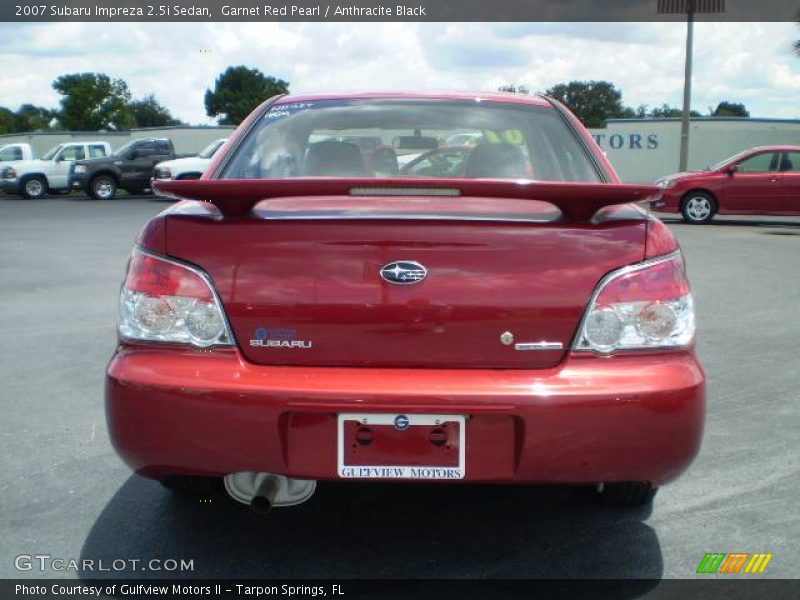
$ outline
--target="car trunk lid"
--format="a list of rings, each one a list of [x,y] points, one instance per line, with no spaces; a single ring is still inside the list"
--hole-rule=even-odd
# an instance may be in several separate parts
[[[169,215],[167,253],[198,265],[210,275],[223,303],[239,346],[246,360],[263,365],[368,366],[415,368],[550,368],[565,357],[595,286],[607,272],[644,259],[646,221],[640,212],[614,210],[592,222],[564,218],[554,203],[531,199],[473,196],[440,196],[320,195],[306,194],[251,202],[246,215],[217,219],[178,214]],[[427,271],[423,279],[407,284],[396,284],[381,277],[381,271],[396,263],[418,263]]]

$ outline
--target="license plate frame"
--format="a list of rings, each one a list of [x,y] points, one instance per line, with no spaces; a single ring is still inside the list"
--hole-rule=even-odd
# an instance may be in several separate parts
[[[466,474],[465,464],[466,446],[466,415],[449,414],[364,413],[339,413],[337,417],[337,475],[343,479],[393,479],[416,480],[449,480],[464,479]],[[441,424],[458,423],[458,461],[455,467],[436,465],[388,465],[374,464],[360,465],[346,464],[345,449],[345,422],[354,421],[367,426],[396,426],[396,419],[407,418],[408,427],[434,427]]]

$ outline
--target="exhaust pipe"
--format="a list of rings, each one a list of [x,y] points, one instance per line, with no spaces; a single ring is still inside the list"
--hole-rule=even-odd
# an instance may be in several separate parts
[[[267,476],[262,481],[257,488],[255,494],[250,502],[250,508],[257,514],[262,516],[267,514],[274,505],[275,498],[279,490],[278,480],[272,476]]]
[[[229,495],[236,501],[249,506],[256,514],[265,515],[274,507],[292,506],[304,502],[310,498],[316,488],[316,481],[290,478],[283,475],[260,472],[238,472],[229,474],[224,477],[225,487]]]

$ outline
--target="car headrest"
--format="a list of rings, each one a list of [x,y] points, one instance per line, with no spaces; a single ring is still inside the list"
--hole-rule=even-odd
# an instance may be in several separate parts
[[[393,176],[398,174],[399,170],[399,166],[396,152],[391,146],[377,146],[370,155],[370,168],[377,174],[387,176]]]
[[[363,157],[357,145],[349,142],[330,140],[326,140],[309,145],[304,165],[303,174],[309,176],[366,176],[366,170]]]
[[[520,148],[514,145],[505,143],[497,144],[477,144],[470,153],[465,169],[465,177],[470,178],[528,178],[528,171],[525,158]]]

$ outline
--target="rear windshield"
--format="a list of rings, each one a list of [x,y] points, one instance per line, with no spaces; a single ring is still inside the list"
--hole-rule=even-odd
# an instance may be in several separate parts
[[[221,174],[224,179],[254,179],[300,177],[366,177],[531,179],[547,181],[596,182],[601,178],[586,150],[554,108],[483,101],[334,100],[277,104],[270,107],[234,153]]]

